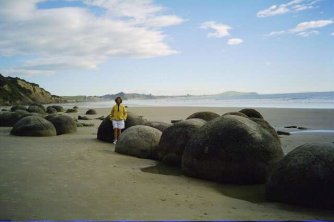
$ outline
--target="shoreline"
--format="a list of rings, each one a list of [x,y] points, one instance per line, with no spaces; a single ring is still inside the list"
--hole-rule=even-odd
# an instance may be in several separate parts
[[[187,177],[180,174],[180,170],[162,165],[155,161],[127,156],[115,153],[113,144],[102,142],[96,139],[97,129],[101,121],[93,118],[108,114],[111,108],[95,108],[97,115],[86,115],[93,119],[79,122],[94,123],[94,127],[81,127],[74,133],[51,137],[18,137],[9,135],[10,127],[0,127],[0,169],[2,173],[0,180],[0,204],[3,208],[0,212],[0,219],[24,220],[41,219],[70,220],[78,219],[95,220],[276,220],[334,220],[334,215],[333,211],[321,209],[307,208],[288,204],[269,202],[264,199],[264,185],[238,185],[224,184]],[[313,129],[334,129],[334,110],[276,109],[259,108],[258,110],[271,125],[276,129],[289,125],[296,125]],[[207,110],[221,114],[242,109],[233,107],[224,108],[200,107],[128,107],[128,111],[141,115],[148,120],[169,122],[174,119],[185,119],[194,112]],[[300,135],[280,136],[283,150],[286,153],[307,142],[325,141],[334,142],[334,134],[327,134],[315,135]],[[85,115],[87,109],[79,107],[79,113],[64,114],[74,117]]]

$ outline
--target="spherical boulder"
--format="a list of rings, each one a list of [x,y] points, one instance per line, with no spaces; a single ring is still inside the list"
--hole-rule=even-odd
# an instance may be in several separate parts
[[[90,109],[86,111],[86,115],[96,115],[97,113],[95,109]]]
[[[296,148],[285,156],[274,168],[272,173],[266,185],[266,196],[268,200],[316,207],[334,209],[334,143],[307,143]]]
[[[112,122],[109,116],[107,116],[101,123],[98,128],[97,137],[97,139],[107,142],[113,142],[114,140],[114,136]],[[134,114],[130,113],[128,113],[128,116],[126,121],[125,122],[125,129],[126,129],[132,126],[139,125],[143,125],[145,124],[145,120],[142,118]]]
[[[62,106],[58,105],[52,105],[54,106],[50,106],[57,110],[57,112],[64,112],[64,108]]]
[[[132,126],[122,133],[120,138],[115,147],[115,152],[141,158],[152,159],[157,159],[156,151],[161,135],[161,131],[152,127],[141,125],[136,126]]]
[[[244,114],[248,116],[248,117],[261,118],[263,119],[263,115],[262,117],[261,113],[254,109],[246,108],[248,109],[243,109],[239,111],[239,112]]]
[[[221,116],[231,115],[235,115],[244,117],[248,118],[249,117],[245,114],[240,112],[228,112],[224,114]]]
[[[265,120],[261,118],[253,118],[255,117],[251,118],[250,119],[260,125],[269,132],[280,142],[278,134],[276,130]]]
[[[13,126],[16,122],[22,118],[27,116],[31,116],[32,114],[26,111],[22,110],[17,110],[13,112],[5,111],[0,113],[0,126],[8,127]]]
[[[30,105],[27,110],[28,112],[32,113],[36,113],[45,114],[45,109],[40,106],[36,105]]]
[[[73,118],[69,117],[71,116],[63,115],[50,115],[47,119],[55,126],[57,134],[58,135],[72,133],[77,131],[77,125]]]
[[[52,114],[57,113],[57,111],[54,107],[50,106],[48,106],[46,110],[46,111],[48,114]]]
[[[146,121],[145,124],[147,126],[149,126],[157,129],[161,131],[162,132],[169,127],[173,125],[170,123],[163,122],[159,121]]]
[[[213,112],[207,111],[203,111],[205,112],[198,112],[194,113],[188,117],[186,118],[189,119],[196,118],[206,120],[204,121],[209,121],[214,119],[220,116],[219,114]]]
[[[17,122],[14,125],[10,133],[11,135],[22,136],[34,136],[38,137],[51,136],[56,136],[56,130],[53,124],[47,120],[42,117],[38,116],[28,116],[21,119]]]
[[[78,111],[78,109],[68,109],[67,108],[66,113],[77,113]]]
[[[159,160],[168,165],[177,166],[181,166],[181,163],[183,152],[190,138],[195,132],[207,122],[201,119],[189,119],[182,121],[176,123],[170,127],[163,131],[159,144],[157,151],[158,157]]]
[[[182,158],[182,170],[185,175],[206,179],[222,182],[238,184],[246,184],[265,183],[272,169],[273,165],[277,163],[283,156],[283,151],[279,140],[272,135],[268,130],[248,118],[232,115],[222,116],[208,122],[197,131],[190,139],[184,151]]]
[[[22,110],[26,111],[27,109],[25,106],[21,105],[15,105],[11,107],[11,111]]]

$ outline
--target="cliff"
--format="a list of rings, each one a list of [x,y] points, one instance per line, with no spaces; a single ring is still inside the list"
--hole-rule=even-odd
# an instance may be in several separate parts
[[[49,103],[55,103],[66,102],[61,97],[54,95],[40,87],[38,84],[31,83],[19,78],[8,77],[4,77],[4,76],[0,74],[0,105],[16,105],[20,104],[24,105],[32,103],[40,103],[44,104]]]

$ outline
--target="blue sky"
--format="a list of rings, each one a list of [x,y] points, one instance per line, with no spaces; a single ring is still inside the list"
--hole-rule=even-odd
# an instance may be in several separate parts
[[[0,0],[0,73],[6,76],[17,76],[38,84],[52,93],[59,95],[102,95],[122,91],[127,92],[150,93],[158,95],[209,94],[230,91],[269,93],[320,91],[334,91],[334,0],[281,0],[277,1],[259,0],[120,0],[88,0],[76,1],[32,0]]]

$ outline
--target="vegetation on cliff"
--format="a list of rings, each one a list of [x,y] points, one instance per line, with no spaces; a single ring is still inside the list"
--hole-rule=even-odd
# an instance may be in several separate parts
[[[54,95],[40,87],[38,84],[28,82],[22,79],[15,77],[5,77],[0,74],[0,105],[12,105],[25,104],[23,105],[34,103],[56,103],[65,102],[64,99],[58,96]]]

